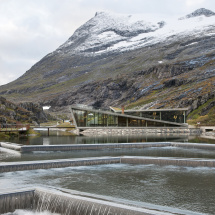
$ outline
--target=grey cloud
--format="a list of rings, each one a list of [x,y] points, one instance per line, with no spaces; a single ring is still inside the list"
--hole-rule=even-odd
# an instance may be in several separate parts
[[[17,78],[30,68],[34,63],[38,61],[48,53],[53,51],[68,39],[78,27],[94,16],[97,11],[111,11],[117,13],[124,13],[128,14],[139,13],[150,13],[157,14],[157,13],[181,16],[191,12],[200,7],[205,7],[214,11],[215,11],[215,2],[211,0],[206,0],[195,5],[188,7],[186,3],[189,0],[114,0],[43,0],[0,0],[0,58],[0,85],[11,81]]]

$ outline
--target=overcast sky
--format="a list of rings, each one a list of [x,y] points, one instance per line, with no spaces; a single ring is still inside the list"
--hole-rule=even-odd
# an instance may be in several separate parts
[[[57,48],[69,38],[73,34],[75,30],[95,15],[96,11],[109,11],[117,13],[130,14],[152,13],[153,14],[164,14],[174,16],[176,15],[180,17],[192,12],[197,9],[203,7],[215,11],[215,0],[0,0],[0,85],[2,85],[12,81],[18,78],[28,70],[43,57]]]

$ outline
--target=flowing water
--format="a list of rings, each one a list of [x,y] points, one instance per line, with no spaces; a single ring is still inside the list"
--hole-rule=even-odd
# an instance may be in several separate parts
[[[168,207],[195,212],[202,214],[214,214],[215,208],[215,203],[214,199],[215,193],[215,168],[188,168],[172,166],[140,165],[118,164],[113,164],[109,165],[104,165],[77,167],[71,167],[55,169],[9,172],[0,174],[0,191],[2,192],[19,188],[36,187],[48,187],[85,192],[91,195],[100,195],[111,199],[114,198],[126,202],[132,202],[132,204],[139,206],[150,206],[151,208]],[[134,149],[116,149],[73,151],[41,152],[21,153],[6,149],[0,149],[0,162],[23,161],[50,160],[58,159],[109,156],[121,156],[125,155],[134,156],[176,157],[197,158],[204,158],[215,159],[215,152],[210,150],[188,149],[173,147],[154,148]],[[102,137],[66,136],[59,131],[55,131],[48,137],[45,130],[42,136],[38,137],[13,139],[8,141],[28,145],[80,144],[111,143],[142,142],[168,142],[172,141],[185,142],[199,142],[199,137],[195,138],[184,135],[181,136],[175,135],[152,136],[150,135]],[[49,212],[37,213],[30,211],[17,210],[6,215],[49,215]]]
[[[72,151],[47,151],[43,152],[39,151],[38,152],[22,153],[6,149],[0,149],[0,162],[4,162],[25,161],[49,160],[61,159],[78,158],[90,157],[111,156],[115,157],[122,156],[144,156],[167,157],[174,157],[197,158],[204,158],[215,159],[215,155],[214,151],[207,150],[193,149],[189,149],[174,147],[151,147],[147,148],[143,148],[123,149],[114,149],[92,150],[86,150],[80,151],[82,150]]]
[[[214,214],[215,208],[215,203],[214,199],[215,191],[215,168],[187,168],[171,166],[163,167],[152,165],[139,165],[117,164],[113,164],[111,165],[103,165],[83,167],[73,167],[57,169],[41,170],[23,171],[6,173],[0,174],[1,186],[5,189],[15,189],[16,187],[37,186],[41,186],[56,187],[65,189],[74,190],[105,196],[110,196],[116,198],[123,199],[135,202],[136,205],[142,206],[143,202],[150,204],[152,208],[155,205],[160,205],[164,207],[171,207],[186,210],[194,211],[207,214]]]
[[[47,211],[41,212],[37,212],[26,210],[17,210],[12,213],[7,213],[3,215],[59,215],[61,214],[51,213]]]

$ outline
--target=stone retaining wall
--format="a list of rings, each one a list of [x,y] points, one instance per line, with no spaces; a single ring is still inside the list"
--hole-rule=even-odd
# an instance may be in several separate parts
[[[87,128],[86,130],[80,131],[81,134],[86,135],[127,135],[137,135],[150,133],[155,134],[173,134],[171,133],[180,134],[200,134],[201,132],[202,131],[198,128],[185,128],[181,127],[175,128],[166,128],[162,127],[160,128]]]

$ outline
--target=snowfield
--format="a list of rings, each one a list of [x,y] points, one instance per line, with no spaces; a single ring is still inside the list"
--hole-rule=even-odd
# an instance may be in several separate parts
[[[122,52],[156,44],[176,40],[185,37],[192,36],[192,38],[197,38],[203,36],[215,36],[215,17],[212,11],[204,9],[200,9],[193,12],[193,13],[181,18],[163,17],[152,17],[145,15],[123,15],[104,12],[95,13],[97,14],[86,23],[76,30],[72,37],[56,50],[62,54],[66,54],[64,52],[65,48],[69,54],[99,55],[111,52]],[[197,42],[192,42],[186,45],[187,46],[195,45]]]

